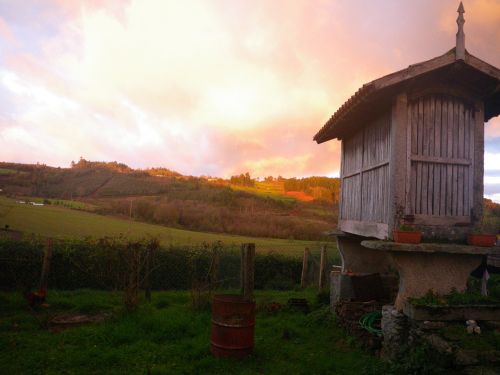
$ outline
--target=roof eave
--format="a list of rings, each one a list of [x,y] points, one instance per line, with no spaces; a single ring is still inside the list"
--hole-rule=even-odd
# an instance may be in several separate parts
[[[437,69],[442,68],[455,63],[461,61],[477,70],[482,72],[496,79],[500,80],[500,70],[497,68],[479,59],[465,51],[465,60],[456,59],[455,47],[445,54],[423,62],[411,65],[407,68],[380,78],[362,86],[356,93],[337,110],[312,139],[320,144],[332,139],[341,139],[343,131],[339,127],[346,117],[361,104],[374,92],[399,84]]]

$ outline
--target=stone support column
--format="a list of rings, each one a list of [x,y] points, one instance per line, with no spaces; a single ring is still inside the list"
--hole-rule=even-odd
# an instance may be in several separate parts
[[[392,260],[386,253],[366,248],[361,245],[361,241],[367,239],[363,237],[352,236],[337,236],[337,243],[342,261],[342,272],[365,273],[363,274],[378,273],[384,273],[389,272],[391,268],[395,269]]]

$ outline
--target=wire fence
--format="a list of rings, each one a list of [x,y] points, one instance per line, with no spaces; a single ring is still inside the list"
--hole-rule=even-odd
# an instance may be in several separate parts
[[[139,241],[122,238],[105,238],[96,240],[92,239],[80,240],[55,240],[51,242],[52,251],[49,274],[47,278],[49,288],[67,290],[86,288],[109,290],[118,290],[131,281],[131,274],[137,275],[135,282],[138,288],[147,288],[151,290],[184,290],[208,288],[215,289],[240,289],[241,257],[240,248],[225,246],[219,242],[194,246],[176,246],[162,247],[153,239]],[[40,279],[44,252],[47,246],[47,241],[42,239],[18,240],[0,239],[0,288],[6,290],[35,288]],[[302,259],[271,253],[261,254],[257,252],[255,259],[255,288],[289,290],[299,287],[303,264]]]

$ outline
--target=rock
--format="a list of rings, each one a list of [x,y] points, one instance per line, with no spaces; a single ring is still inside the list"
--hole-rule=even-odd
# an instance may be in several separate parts
[[[445,327],[446,325],[444,322],[440,321],[425,321],[419,325],[419,328],[425,331],[438,330]]]
[[[431,346],[439,352],[442,353],[448,354],[452,353],[452,348],[448,342],[439,336],[435,334],[431,334],[431,335],[425,337],[425,338]]]
[[[481,353],[481,360],[486,363],[495,364],[500,364],[500,350],[488,350],[490,351],[485,351]]]
[[[500,321],[486,321],[484,322],[486,326],[486,327],[491,328],[489,329],[495,330],[499,332],[500,332]]]
[[[479,364],[479,360],[477,351],[471,350],[470,350],[458,349],[455,355],[455,360],[456,364],[463,366],[469,366]]]
[[[480,366],[474,366],[472,367],[467,367],[463,372],[464,375],[500,375],[500,369]]]

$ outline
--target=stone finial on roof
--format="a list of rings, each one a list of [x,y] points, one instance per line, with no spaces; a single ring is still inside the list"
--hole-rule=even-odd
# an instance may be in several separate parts
[[[456,48],[455,50],[456,60],[465,60],[465,36],[463,27],[465,22],[463,14],[465,13],[464,7],[461,1],[457,11],[459,14],[457,20],[458,30],[456,36]]]

